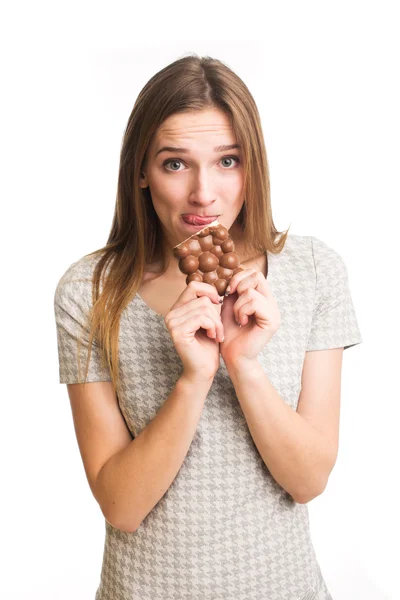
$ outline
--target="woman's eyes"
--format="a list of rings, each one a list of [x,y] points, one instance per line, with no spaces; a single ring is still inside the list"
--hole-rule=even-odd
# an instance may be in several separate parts
[[[240,161],[239,157],[235,156],[226,156],[221,159],[221,161],[224,160],[232,160],[232,159],[236,161],[237,165],[241,162]],[[165,161],[164,161],[163,165],[165,168],[167,164],[174,163],[182,163],[182,161],[178,159],[169,159]],[[165,170],[172,171],[177,171],[180,169],[167,169]]]

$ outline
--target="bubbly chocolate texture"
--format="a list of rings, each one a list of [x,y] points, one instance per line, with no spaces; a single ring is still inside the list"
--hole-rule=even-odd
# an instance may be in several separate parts
[[[173,252],[174,257],[178,259],[180,271],[187,275],[186,281],[188,285],[192,280],[211,284],[216,288],[219,295],[223,296],[230,280],[236,273],[245,269],[239,262],[239,257],[235,251],[235,247],[228,230],[216,220],[174,247]]]

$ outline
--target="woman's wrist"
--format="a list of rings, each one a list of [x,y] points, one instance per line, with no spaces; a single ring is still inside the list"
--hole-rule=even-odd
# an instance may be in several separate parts
[[[193,385],[198,386],[211,387],[215,375],[212,376],[202,375],[198,373],[192,373],[183,371],[181,375],[180,380],[185,384],[193,386]]]

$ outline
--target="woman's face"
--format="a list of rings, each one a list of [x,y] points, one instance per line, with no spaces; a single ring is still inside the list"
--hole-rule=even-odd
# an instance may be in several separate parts
[[[227,229],[231,228],[243,205],[242,191],[244,172],[240,148],[218,149],[219,146],[228,146],[237,144],[228,116],[218,108],[172,115],[165,120],[159,128],[148,150],[146,164],[139,183],[142,188],[149,187],[154,207],[162,226],[167,243],[171,248],[193,234],[195,230],[183,220],[182,215],[193,214],[216,217]],[[164,146],[176,149],[162,150]],[[235,239],[234,230],[230,234]]]

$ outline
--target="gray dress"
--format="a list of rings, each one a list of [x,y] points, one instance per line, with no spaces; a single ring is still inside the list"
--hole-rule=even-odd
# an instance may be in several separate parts
[[[320,570],[310,535],[308,507],[295,501],[276,481],[263,461],[252,438],[223,359],[208,394],[194,438],[178,474],[165,494],[133,533],[123,532],[105,521],[105,538],[102,571],[94,600],[332,600]],[[348,348],[362,342],[349,288],[346,265],[338,253],[316,237],[291,234],[279,256],[268,253],[268,282],[279,307],[282,320],[280,328],[258,356],[259,362],[283,400],[295,411],[298,403],[305,352],[341,347]],[[134,438],[153,419],[182,373],[182,365],[162,316],[148,307],[137,294],[122,314],[120,332],[120,369],[122,388],[119,407]],[[91,304],[91,279],[95,258],[89,257],[74,262],[59,280],[54,296],[58,346],[60,383],[77,383],[78,379],[76,340],[80,331],[87,331],[86,316]],[[111,381],[109,371],[101,369],[98,348],[93,346],[88,381]],[[86,351],[82,348],[81,365],[86,366]]]

